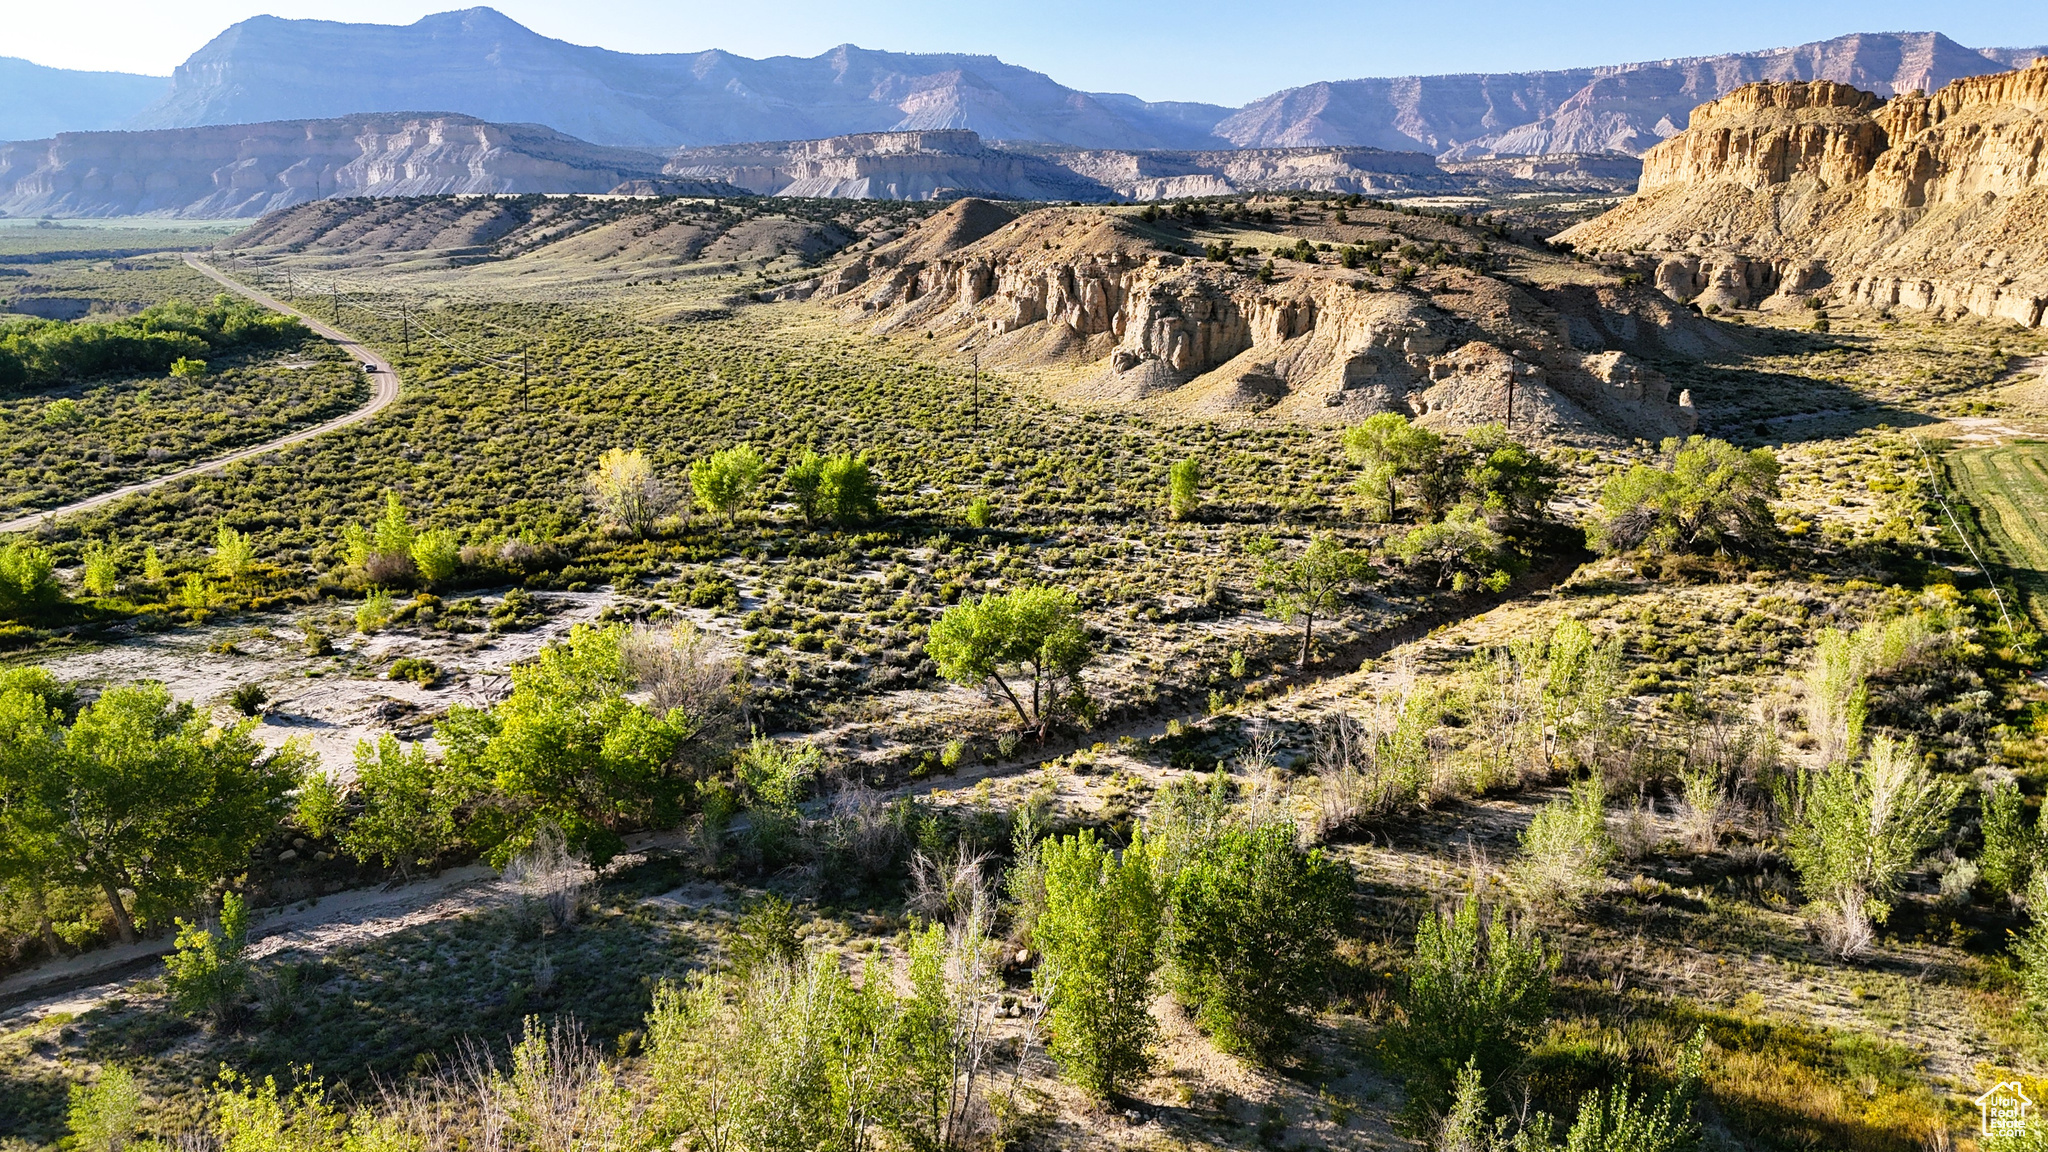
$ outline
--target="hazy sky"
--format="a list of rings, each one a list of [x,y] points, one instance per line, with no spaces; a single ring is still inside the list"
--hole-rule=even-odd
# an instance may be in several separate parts
[[[1970,46],[2048,45],[2048,3],[1964,0],[1942,5],[1893,0],[1727,0],[1695,5],[1662,0],[1429,0],[1348,0],[1290,3],[1202,0],[1144,4],[1104,0],[1038,0],[997,4],[968,0],[783,0],[707,3],[696,0],[503,0],[493,6],[547,36],[636,53],[722,48],[748,56],[813,55],[842,42],[898,51],[954,51],[997,55],[1088,91],[1128,91],[1147,98],[1239,104],[1275,90],[1321,79],[1463,71],[1503,71],[1613,63],[1786,45],[1858,31],[1939,30]],[[255,14],[402,24],[458,4],[385,0],[81,0],[12,0],[0,24],[0,53],[59,67],[165,74],[226,26]]]

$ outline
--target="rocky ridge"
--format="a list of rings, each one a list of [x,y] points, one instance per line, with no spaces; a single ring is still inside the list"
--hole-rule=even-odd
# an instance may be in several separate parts
[[[1772,305],[1821,290],[1864,305],[1932,310],[1946,316],[1977,315],[2038,327],[2048,306],[2048,56],[2021,70],[1954,81],[1931,95],[1915,91],[1882,100],[1876,94],[1826,82],[1751,85],[1695,110],[1692,127],[1648,153],[1638,195],[1608,214],[1563,232],[1559,239],[1615,262],[1635,264],[1672,298],[1721,307]]]
[[[503,125],[447,114],[380,114],[331,119],[137,132],[65,133],[51,139],[0,145],[0,211],[10,215],[252,217],[312,200],[337,197],[507,193],[599,194],[631,179],[658,175],[659,159],[646,153],[593,145],[536,125]],[[697,184],[699,194],[734,193],[723,185]]]
[[[1481,187],[1564,186],[1589,190],[1625,190],[1633,186],[1632,160],[1621,171],[1596,175],[1570,166],[1519,177],[1502,174],[1446,172],[1429,154],[1360,148],[1321,148],[1203,151],[1069,150],[991,145],[970,130],[860,134],[813,141],[793,141],[679,150],[664,168],[665,177],[726,182],[765,196],[886,199],[942,199],[970,195],[1016,200],[1101,202],[1233,195],[1247,191],[1318,191],[1374,195],[1469,191]],[[657,181],[622,191],[663,192]]]
[[[1403,288],[1330,263],[1289,263],[1269,284],[1238,263],[1196,260],[1174,253],[1134,215],[1114,209],[1043,208],[1024,213],[969,199],[950,206],[898,239],[854,253],[826,274],[787,293],[829,303],[848,321],[876,333],[928,332],[979,352],[984,364],[1052,372],[1065,399],[1175,415],[1265,415],[1308,423],[1350,423],[1379,411],[1402,411],[1436,427],[1459,428],[1503,420],[1512,394],[1515,426],[1546,437],[1591,442],[1678,434],[1697,426],[1689,396],[1672,392],[1644,356],[1703,354],[1729,338],[1648,290],[1580,284],[1542,287],[1459,268]],[[1361,212],[1360,227],[1376,227],[1373,212]]]

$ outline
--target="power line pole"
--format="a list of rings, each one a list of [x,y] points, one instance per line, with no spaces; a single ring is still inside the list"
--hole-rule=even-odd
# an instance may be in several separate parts
[[[330,287],[332,298],[332,305],[333,321],[338,325],[340,317],[340,295],[337,281],[330,280]]]
[[[404,354],[406,358],[410,360],[409,306],[401,301],[401,313]]]
[[[522,416],[526,413],[527,409],[528,390],[530,375],[529,347],[522,345],[522,376],[521,409]]]
[[[974,429],[977,434],[980,432],[979,413],[979,352],[978,347],[973,350],[973,374],[972,397]]]
[[[1515,379],[1511,370],[1507,383],[1506,410],[1504,429],[1511,429],[1513,416],[1513,405],[1515,385]]]

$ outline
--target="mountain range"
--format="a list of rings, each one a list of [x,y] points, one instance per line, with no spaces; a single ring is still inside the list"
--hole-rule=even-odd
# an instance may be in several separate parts
[[[1790,48],[1578,69],[1331,81],[1285,90],[1239,108],[1083,92],[988,55],[883,53],[846,44],[813,58],[751,59],[724,52],[636,54],[575,45],[539,35],[490,8],[433,14],[405,27],[257,17],[235,24],[196,52],[169,79],[70,72],[0,59],[0,138],[24,139],[70,130],[149,129],[333,118],[380,112],[450,112],[494,122],[539,124],[596,144],[659,150],[866,133],[969,129],[988,139],[1085,149],[1210,151],[1237,148],[1355,147],[1428,152],[1453,160],[1488,156],[1617,151],[1638,155],[1684,128],[1691,108],[1752,81],[1835,80],[1886,96],[2025,65],[2048,48],[1972,49],[1933,32],[1858,34]]]

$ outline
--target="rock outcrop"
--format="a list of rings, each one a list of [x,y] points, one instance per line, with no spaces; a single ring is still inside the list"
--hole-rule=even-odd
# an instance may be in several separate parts
[[[500,125],[454,115],[412,114],[137,132],[68,133],[46,140],[0,145],[0,210],[13,215],[251,217],[308,201],[332,197],[499,193],[603,193],[630,179],[657,176],[660,162],[651,154],[593,145],[535,125]],[[699,193],[735,192],[727,187],[701,183]]]
[[[1189,151],[1074,150],[991,145],[969,130],[861,134],[827,139],[683,149],[672,156],[664,171],[670,178],[723,181],[762,195],[870,199],[946,199],[967,195],[1021,200],[1085,202],[1144,201],[1271,191],[1319,191],[1370,195],[1559,187],[1587,190],[1623,190],[1633,187],[1633,174],[1593,174],[1580,164],[1523,165],[1526,175],[1497,164],[1464,165],[1464,171],[1446,171],[1429,154],[1361,148],[1308,148]],[[620,189],[629,192],[662,192],[663,184],[653,182]]]
[[[984,363],[1027,368],[1058,366],[1069,399],[1189,415],[1264,414],[1310,423],[1352,422],[1378,411],[1403,411],[1441,428],[1501,421],[1513,396],[1515,426],[1567,438],[1657,437],[1692,430],[1697,415],[1639,355],[1683,350],[1697,353],[1719,337],[1685,312],[1647,290],[1542,291],[1463,271],[1446,276],[1433,293],[1379,289],[1338,266],[1294,264],[1284,277],[1267,284],[1237,266],[1189,259],[1156,247],[1131,216],[1092,209],[1044,208],[1013,218],[996,206],[970,200],[951,206],[899,239],[853,259],[808,286],[808,292],[874,332],[930,332],[979,349]]]
[[[1697,109],[1691,128],[1649,152],[1638,195],[1606,215],[1566,231],[1560,239],[1613,260],[1636,265],[1673,299],[1737,307],[1767,304],[1820,290],[1858,303],[1982,316],[2038,327],[2048,306],[2048,56],[2021,70],[1954,81],[1931,96],[1915,91],[1884,100],[1835,83],[1753,85]]]

